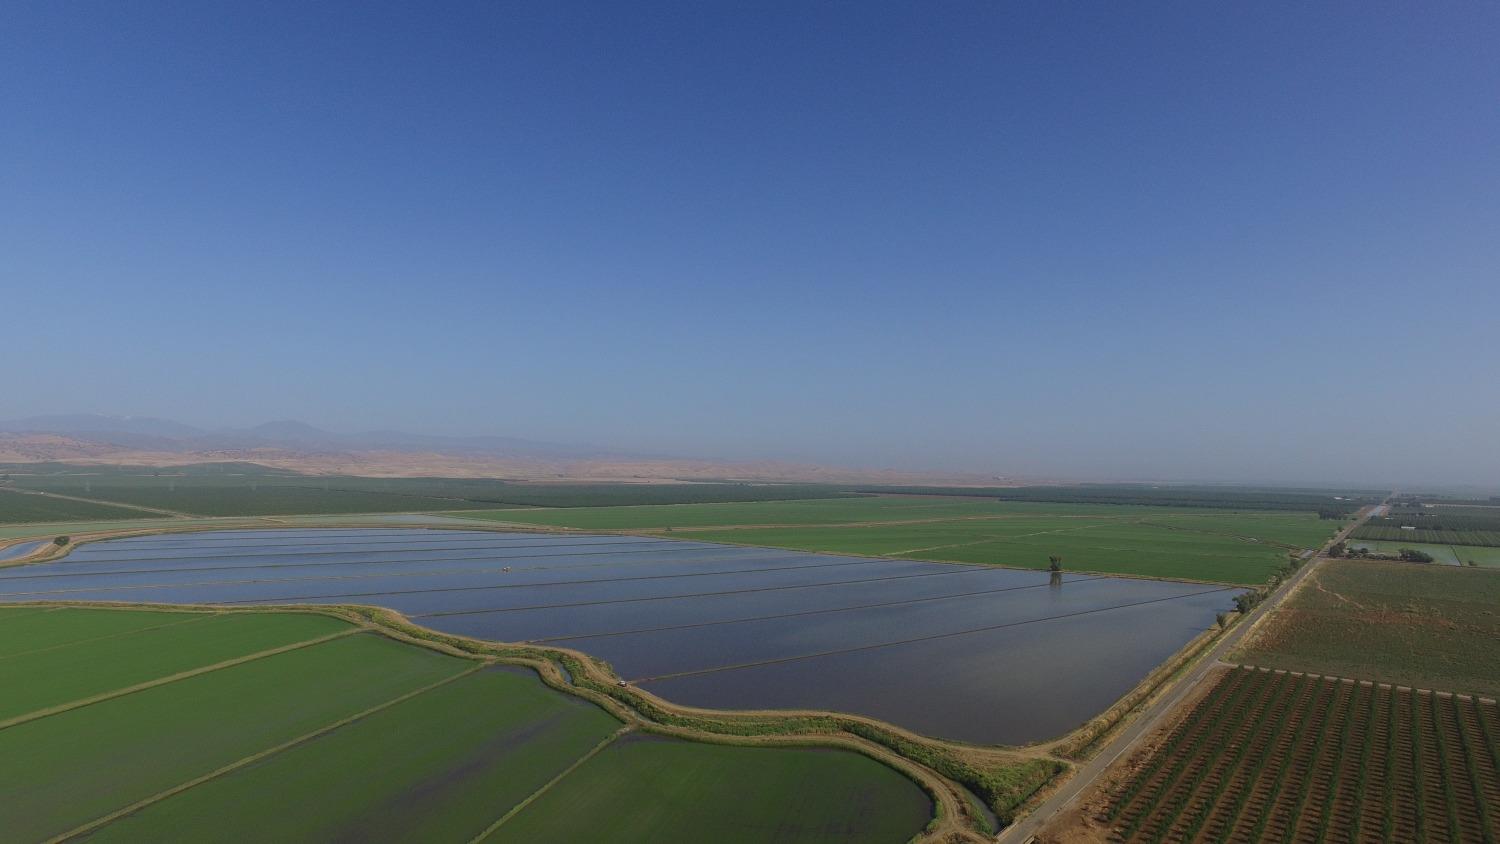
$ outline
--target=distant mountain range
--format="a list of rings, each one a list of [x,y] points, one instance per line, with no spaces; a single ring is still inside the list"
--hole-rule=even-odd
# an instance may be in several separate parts
[[[731,461],[644,454],[499,436],[446,437],[385,430],[341,434],[291,420],[272,421],[252,427],[210,430],[159,418],[76,414],[38,416],[0,421],[0,463],[19,464],[53,462],[99,465],[169,466],[196,463],[246,462],[309,473],[381,476],[439,476],[525,479],[543,481],[580,480],[621,482],[734,480],[758,482],[845,482],[907,484],[993,485],[1006,479],[991,476],[844,468],[776,461]]]
[[[205,429],[170,420],[149,417],[61,414],[0,421],[0,432],[16,434],[51,434],[132,449],[175,452],[194,452],[257,449],[290,449],[300,451],[420,451],[459,455],[466,454],[576,460],[624,457],[640,458],[645,455],[499,436],[447,437],[384,430],[345,434],[328,431],[296,420],[277,420],[247,428]]]

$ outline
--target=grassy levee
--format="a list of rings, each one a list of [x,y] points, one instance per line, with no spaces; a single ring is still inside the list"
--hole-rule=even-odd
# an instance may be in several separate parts
[[[251,828],[259,840],[307,842],[345,840],[466,841],[484,831],[502,809],[522,801],[620,726],[619,721],[590,703],[547,689],[525,669],[492,669],[468,675],[317,738],[153,804],[101,828],[92,841],[238,840]]]
[[[613,842],[764,842],[902,842],[931,816],[930,800],[906,778],[857,755],[813,749],[697,745],[647,737],[628,737],[614,743],[568,775],[483,840],[491,842],[568,842],[606,838]]]
[[[0,701],[0,722],[22,715],[247,655],[328,635],[350,626],[347,622],[313,614],[289,615],[274,624],[246,615],[205,612],[173,614],[159,626],[133,629],[112,635],[38,649],[0,659],[0,687],[6,690]],[[57,628],[87,621],[89,616],[156,616],[148,613],[123,613],[117,610],[64,608],[37,618]]]
[[[45,840],[241,759],[470,668],[473,663],[401,644],[367,632],[250,661],[0,729],[0,794],[0,826],[12,840]]]
[[[339,608],[399,636],[446,647],[458,652],[492,656],[511,663],[532,665],[550,686],[579,694],[654,732],[697,740],[735,744],[808,745],[841,747],[858,751],[900,771],[917,781],[935,799],[937,819],[931,831],[934,836],[974,837],[984,821],[974,818],[966,796],[946,780],[957,782],[980,796],[1003,824],[1013,819],[1039,792],[1068,768],[1066,763],[1046,756],[1021,754],[1006,749],[974,747],[918,736],[870,718],[823,712],[723,712],[675,705],[634,687],[622,686],[606,664],[585,654],[559,648],[500,644],[432,631],[409,622],[399,614],[380,607],[346,606]]]

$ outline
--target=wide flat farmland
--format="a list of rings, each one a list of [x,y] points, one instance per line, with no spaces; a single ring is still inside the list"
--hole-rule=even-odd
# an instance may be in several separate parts
[[[1480,567],[1500,567],[1500,547],[1491,547],[1468,545],[1425,544],[1421,543],[1373,540],[1350,540],[1349,547],[1356,549],[1364,549],[1373,553],[1395,556],[1404,548],[1424,552],[1433,557],[1435,563],[1451,565],[1472,565]]]
[[[683,841],[709,841],[740,844],[891,840],[891,832],[911,829],[931,813],[926,796],[907,787],[901,774],[887,768],[879,776],[861,775],[869,761],[851,754],[815,748],[765,748],[691,744],[638,733],[616,742],[526,807],[485,840],[499,843],[572,842],[592,839],[597,819],[608,818],[608,840],[617,844]],[[829,828],[827,817],[852,818],[839,827]]]
[[[1231,657],[1239,663],[1371,680],[1500,697],[1500,574],[1493,569],[1361,560],[1326,561],[1313,571],[1294,595],[1280,606]]]
[[[1496,739],[1500,716],[1493,701],[1331,678],[1235,667],[1225,671],[1183,720],[1136,758],[1095,821],[1109,830],[1112,840],[1127,842],[1404,841],[1491,842],[1500,831],[1500,786]],[[1057,840],[1068,840],[1072,830],[1059,830]]]
[[[465,519],[588,530],[620,530],[704,541],[777,547],[796,550],[1045,569],[1051,555],[1062,555],[1071,570],[1253,585],[1261,583],[1291,555],[1323,545],[1343,523],[1336,519],[1320,519],[1315,512],[1237,511],[1192,507],[1002,501],[993,499],[926,496],[884,496],[822,500],[489,511],[461,513]]]
[[[241,841],[431,841],[464,842],[490,835],[515,839],[506,826],[553,787],[565,796],[579,791],[569,778],[581,773],[590,798],[608,806],[628,806],[643,794],[654,796],[650,816],[636,819],[666,834],[652,840],[704,840],[749,817],[767,829],[798,829],[797,842],[906,841],[933,818],[933,802],[916,783],[868,757],[841,750],[734,748],[680,741],[665,742],[670,765],[629,763],[630,781],[601,781],[586,763],[632,734],[631,728],[588,701],[548,689],[531,670],[457,657],[379,635],[342,620],[306,612],[160,611],[124,608],[38,607],[0,605],[0,640],[12,646],[0,660],[0,688],[7,689],[0,718],[0,824],[5,841]],[[598,838],[611,817],[569,818],[574,840]],[[812,784],[826,799],[780,800],[786,787]]]
[[[940,563],[825,555],[649,537],[503,533],[410,529],[233,531],[136,537],[83,545],[58,562],[0,570],[0,601],[99,600],[234,606],[262,603],[358,603],[390,607],[435,630],[500,641],[542,641],[606,658],[621,677],[677,703],[722,708],[813,708],[870,715],[928,735],[991,744],[1024,743],[1061,735],[1106,708],[1228,608],[1233,590],[1210,585],[1071,574],[1054,579],[1044,573]]]

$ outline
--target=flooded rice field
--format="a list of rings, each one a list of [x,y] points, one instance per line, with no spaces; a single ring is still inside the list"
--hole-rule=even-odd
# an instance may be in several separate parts
[[[262,603],[359,603],[390,607],[435,630],[487,639],[554,643],[605,658],[623,678],[679,704],[730,709],[810,708],[865,714],[929,735],[981,743],[1024,743],[1058,736],[1098,714],[1229,607],[1233,590],[1198,584],[1100,577],[817,554],[644,537],[385,528],[253,530],[134,537],[82,545],[59,562],[0,569],[0,601],[95,600],[234,605]]]

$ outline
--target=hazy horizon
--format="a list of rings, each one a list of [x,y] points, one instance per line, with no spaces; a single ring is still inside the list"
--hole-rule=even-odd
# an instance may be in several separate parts
[[[1009,5],[497,6],[269,4],[241,7],[18,4],[1,9],[0,266],[10,363],[0,376],[0,419],[73,412],[162,417],[213,429],[291,418],[333,430],[503,436],[691,456],[1047,477],[1303,484],[1500,485],[1500,110],[1500,7],[1277,3],[1250,7]]]

